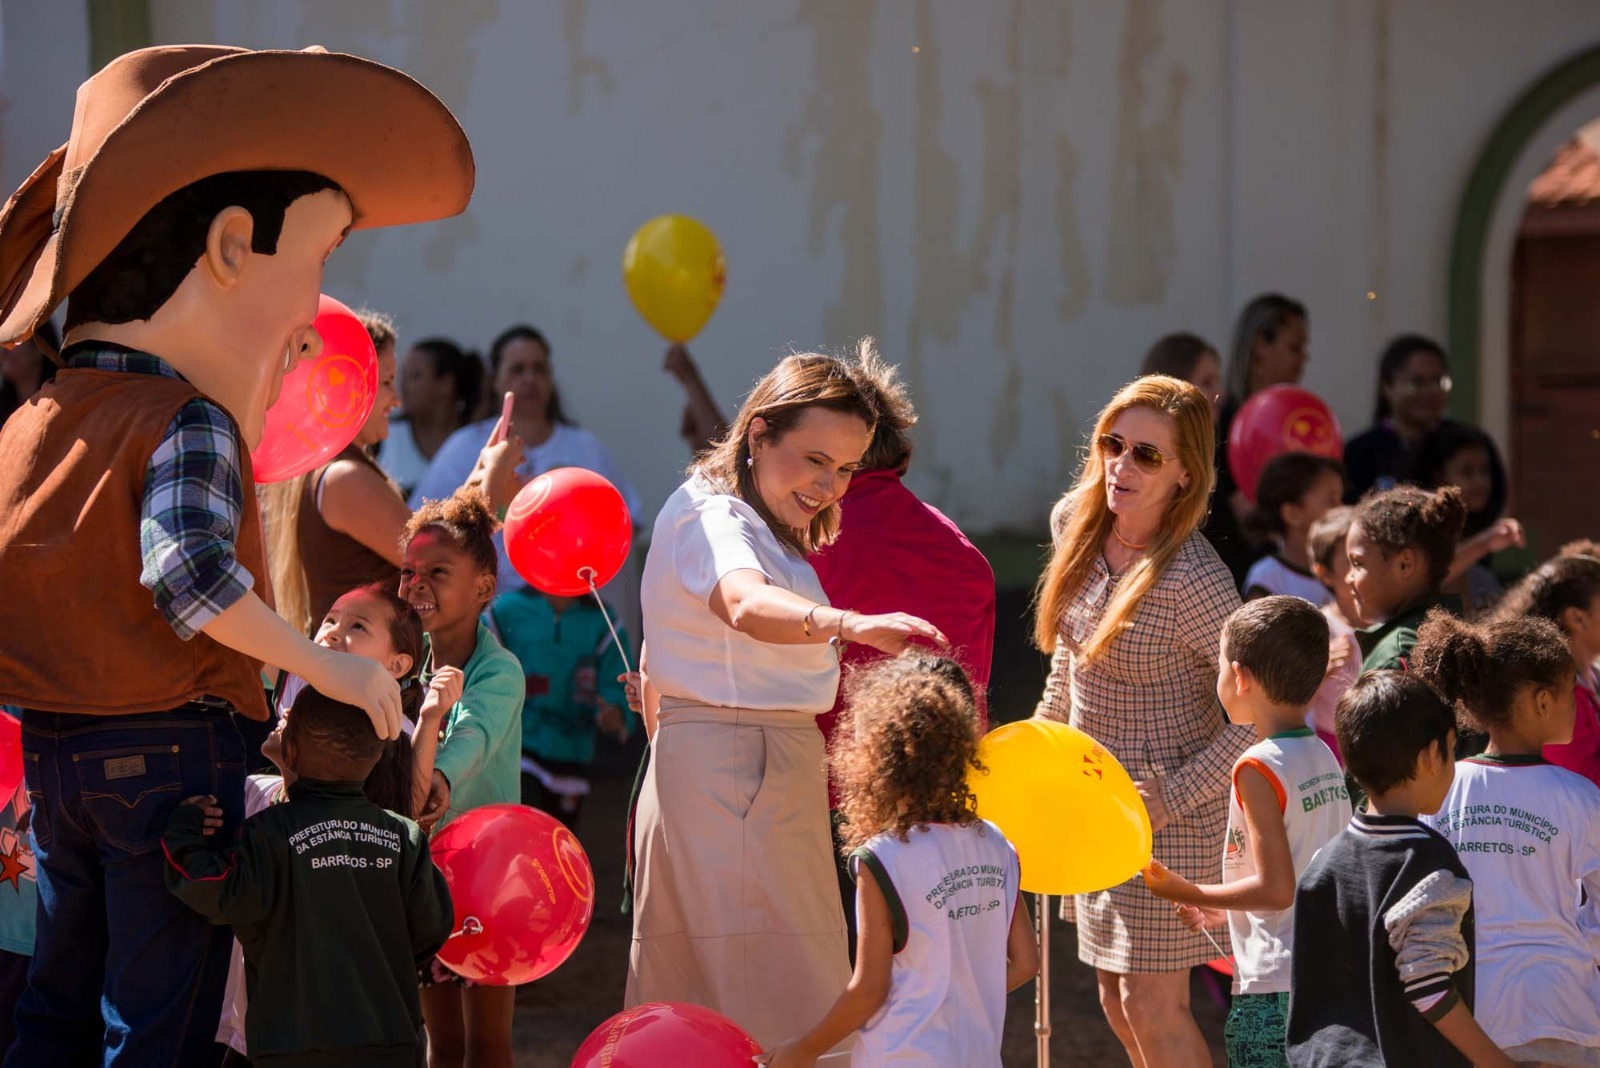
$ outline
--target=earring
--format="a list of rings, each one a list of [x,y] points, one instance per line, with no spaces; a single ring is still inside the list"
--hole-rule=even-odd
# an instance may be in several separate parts
[[[753,456],[748,456],[746,460],[747,468],[753,469],[754,461]]]

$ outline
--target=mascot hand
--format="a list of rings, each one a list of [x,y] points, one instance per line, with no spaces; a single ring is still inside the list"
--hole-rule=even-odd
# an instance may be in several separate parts
[[[308,677],[307,681],[319,691],[334,699],[363,708],[372,720],[377,735],[386,741],[398,738],[403,722],[398,684],[377,662],[347,653],[327,650],[314,677]]]

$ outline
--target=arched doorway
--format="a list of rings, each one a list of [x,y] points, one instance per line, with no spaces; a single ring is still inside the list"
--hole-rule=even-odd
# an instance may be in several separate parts
[[[1567,60],[1533,85],[1506,112],[1481,151],[1463,195],[1452,246],[1449,286],[1449,337],[1458,386],[1452,398],[1453,414],[1482,426],[1499,442],[1514,473],[1535,443],[1518,441],[1512,379],[1512,278],[1516,244],[1528,205],[1528,189],[1574,133],[1600,116],[1600,47]],[[1600,529],[1600,508],[1583,489],[1568,485],[1557,499],[1568,510],[1580,509],[1590,531]],[[1559,531],[1540,531],[1537,519],[1529,522],[1537,550],[1549,551]],[[1600,472],[1600,440],[1591,439],[1596,470]],[[1591,417],[1600,429],[1600,410]]]

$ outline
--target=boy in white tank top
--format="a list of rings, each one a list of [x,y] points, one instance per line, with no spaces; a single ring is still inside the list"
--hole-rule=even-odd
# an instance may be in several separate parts
[[[854,725],[839,731],[831,763],[841,789],[842,839],[852,848],[851,869],[857,884],[857,950],[855,971],[845,992],[812,1030],[763,1055],[761,1063],[777,1068],[812,1068],[821,1054],[858,1032],[849,1063],[855,1068],[903,1062],[956,1068],[999,1068],[1006,994],[1037,973],[1039,954],[1026,908],[1021,905],[1017,854],[996,826],[979,818],[965,779],[977,756],[977,720],[970,682],[954,660],[924,655],[885,661],[849,676],[846,705]]]
[[[1228,1062],[1237,1068],[1287,1068],[1287,1018],[1296,879],[1318,850],[1342,831],[1352,813],[1342,771],[1332,752],[1305,724],[1305,707],[1322,683],[1328,659],[1329,631],[1325,616],[1306,599],[1272,595],[1249,603],[1230,616],[1221,636],[1218,694],[1232,722],[1253,727],[1257,740],[1235,763],[1220,885],[1197,885],[1154,862],[1143,874],[1151,892],[1178,905],[1177,919],[1192,927],[1227,925],[1235,959],[1234,997],[1226,1025]]]

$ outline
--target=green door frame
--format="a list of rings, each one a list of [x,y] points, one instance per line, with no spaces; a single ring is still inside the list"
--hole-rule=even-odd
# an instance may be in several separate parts
[[[1463,195],[1454,230],[1448,276],[1448,338],[1456,387],[1452,393],[1451,410],[1456,417],[1477,423],[1483,389],[1481,328],[1483,304],[1482,272],[1496,204],[1519,159],[1542,126],[1571,100],[1600,84],[1600,46],[1584,52],[1560,64],[1527,89],[1503,115],[1479,155]]]
[[[97,72],[113,59],[126,52],[149,46],[152,42],[152,28],[149,0],[87,0],[90,74]]]

